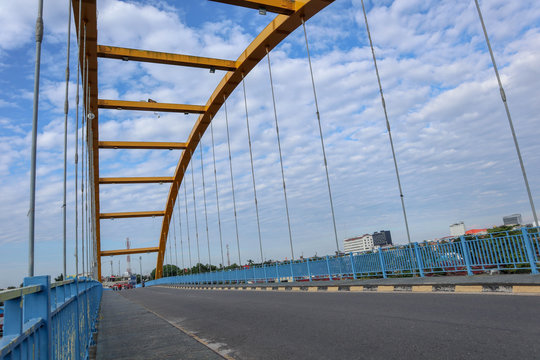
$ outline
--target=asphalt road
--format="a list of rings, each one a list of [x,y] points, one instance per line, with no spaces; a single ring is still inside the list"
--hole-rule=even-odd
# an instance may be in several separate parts
[[[540,296],[442,294],[394,293],[306,293],[300,292],[187,290],[151,287],[121,292],[122,295],[195,334],[236,359],[540,359]]]

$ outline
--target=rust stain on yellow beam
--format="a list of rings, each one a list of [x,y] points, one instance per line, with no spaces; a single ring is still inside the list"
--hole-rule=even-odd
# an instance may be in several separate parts
[[[256,9],[264,8],[266,11],[286,15],[291,15],[296,10],[296,6],[295,1],[289,0],[211,0],[211,1],[223,3],[238,6]]]
[[[100,253],[101,257],[106,256],[124,255],[135,254],[145,253],[158,252],[159,251],[159,247],[150,247],[146,248],[142,248],[126,249],[113,250],[101,251]]]
[[[206,106],[196,105],[177,104],[165,103],[161,103],[138,101],[110,100],[100,99],[98,101],[98,107],[104,109],[131,110],[165,112],[193,113],[202,114],[206,112]]]
[[[173,182],[174,178],[172,177],[112,177],[108,178],[100,178],[99,181],[100,184],[129,184],[150,183],[169,183]]]
[[[165,215],[165,211],[145,211],[143,212],[130,212],[108,213],[101,213],[100,215],[100,219],[106,219],[127,218],[148,217],[160,216],[164,216]]]
[[[119,59],[126,61],[137,61],[182,66],[230,71],[236,70],[235,61],[195,56],[160,52],[134,49],[110,46],[98,45],[97,50],[97,56],[103,58]]]
[[[187,145],[186,143],[174,142],[151,142],[129,141],[99,141],[99,148],[104,149],[166,149],[171,150],[175,149],[180,150],[186,149]]]

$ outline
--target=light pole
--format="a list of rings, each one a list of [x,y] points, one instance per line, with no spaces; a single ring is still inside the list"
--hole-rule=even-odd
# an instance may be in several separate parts
[[[113,262],[111,259],[110,263],[111,269],[111,278],[113,275]]]
[[[120,279],[122,277],[121,274],[120,268],[120,264],[121,260],[119,260],[118,263],[118,272]]]

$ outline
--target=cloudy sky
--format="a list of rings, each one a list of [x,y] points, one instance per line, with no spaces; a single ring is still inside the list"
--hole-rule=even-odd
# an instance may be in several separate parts
[[[366,3],[400,169],[413,242],[447,236],[451,222],[464,221],[468,229],[501,224],[504,215],[520,212],[527,223],[533,221],[510,132],[473,0],[380,0]],[[395,243],[407,242],[392,159],[372,60],[359,0],[338,0],[307,23],[340,243],[346,237],[390,229]],[[0,1],[0,287],[19,284],[27,271],[30,143],[37,1]],[[324,255],[336,250],[303,33],[299,28],[271,53],[295,256]],[[134,1],[98,0],[98,42],[102,44],[235,60],[274,15],[205,1]],[[64,75],[67,34],[67,1],[45,3],[39,122],[36,215],[36,274],[60,274],[62,267],[62,200]],[[510,105],[535,201],[540,205],[540,134],[538,115],[540,111],[540,2],[529,0],[516,1],[484,0],[481,4]],[[291,258],[266,58],[246,78],[247,100],[252,138],[264,257],[268,259]],[[99,63],[99,98],[195,104],[205,104],[224,72],[102,59]],[[201,262],[208,262],[208,238],[212,264],[221,263],[211,138],[209,132],[201,139],[206,188],[202,187],[200,149],[193,157],[193,183],[190,169],[180,192],[180,217],[174,213],[178,264],[188,266],[188,225],[192,264],[198,259],[194,218],[196,214]],[[242,260],[260,260],[242,86],[227,100]],[[197,117],[193,115],[102,110],[100,114],[100,140],[185,141]],[[180,151],[101,150],[101,176],[173,176]],[[217,183],[219,195],[224,244],[230,247],[231,262],[238,261],[228,158],[224,108],[214,119]],[[146,185],[103,185],[100,190],[102,212],[163,210],[169,185]],[[133,247],[156,246],[161,226],[160,219],[101,220],[102,249],[122,249],[128,236]],[[74,130],[76,74],[76,38],[72,37],[68,159],[68,273],[74,273]],[[125,257],[103,258],[103,274],[110,275],[110,259],[125,271]],[[142,255],[143,273],[155,267],[156,254]],[[208,236],[206,232],[203,189],[206,193]],[[186,220],[184,186],[187,191],[188,216]],[[192,203],[195,188],[196,212]],[[138,260],[131,265],[138,272]]]

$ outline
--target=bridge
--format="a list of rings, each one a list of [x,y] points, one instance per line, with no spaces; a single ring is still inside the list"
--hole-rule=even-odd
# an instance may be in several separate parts
[[[470,44],[486,47],[479,53],[489,61],[491,83],[480,77],[497,101],[501,114],[489,110],[511,126],[504,133],[512,160],[513,177],[523,184],[519,200],[508,201],[530,207],[529,221],[493,230],[421,241],[421,220],[430,210],[412,210],[422,202],[404,195],[410,181],[423,184],[421,171],[403,170],[401,159],[408,145],[397,140],[394,125],[402,120],[391,104],[393,95],[410,96],[409,91],[387,91],[386,84],[400,78],[399,70],[388,76],[387,53],[376,41],[383,9],[364,1],[302,0],[210,0],[202,5],[211,19],[200,30],[216,48],[207,57],[154,48],[151,39],[175,43],[168,48],[181,49],[179,27],[165,28],[178,19],[166,13],[169,5],[145,5],[114,1],[100,9],[97,1],[69,0],[64,114],[63,263],[61,278],[52,283],[51,275],[35,275],[36,174],[40,71],[43,34],[43,1],[38,2],[30,191],[28,273],[20,287],[0,292],[5,314],[0,359],[173,359],[378,358],[536,358],[540,356],[538,318],[540,235],[533,194],[538,170],[523,157],[505,87],[507,64],[499,71],[496,59],[501,51],[490,42],[489,23],[484,22],[483,4],[476,0],[460,10],[474,17],[478,32]],[[347,251],[341,246],[343,234],[358,231],[354,212],[364,205],[356,178],[357,161],[374,165],[364,155],[341,150],[363,137],[348,129],[354,119],[373,132],[373,119],[379,119],[388,152],[383,161],[393,181],[373,175],[381,194],[392,193],[394,218],[365,201],[391,224],[399,223],[398,240],[373,241],[366,251]],[[320,32],[331,31],[335,22],[354,16],[363,25],[362,44],[346,56],[364,56],[372,74],[370,89],[361,93],[377,106],[368,106],[346,92],[360,86],[354,65],[339,70],[352,72],[334,87],[332,65],[320,60]],[[131,255],[140,257],[137,289],[113,291],[101,283],[114,278],[113,257],[126,257],[129,276],[138,272],[129,263]],[[142,41],[129,38],[138,28],[128,19],[136,11],[149,16],[159,14],[158,37]],[[430,94],[449,92],[425,106],[424,111],[438,101],[458,109],[462,103],[452,104],[451,79],[433,85]],[[67,202],[67,156],[73,140],[75,202]],[[249,41],[222,14],[257,17],[247,21]],[[227,35],[245,47],[232,58],[230,52],[215,26],[227,28]],[[434,121],[412,128],[421,115],[416,112],[409,131],[430,132]],[[146,281],[142,270],[142,257],[153,270]],[[75,91],[75,105],[70,114],[70,94]],[[124,36],[110,36],[108,25]],[[532,41],[521,28],[522,42]],[[74,218],[72,230],[68,230],[68,215]],[[333,100],[324,100],[331,92],[339,92]],[[68,124],[75,126],[68,143]],[[326,19],[310,28],[310,20]],[[76,83],[69,70],[76,65]],[[74,264],[66,254],[74,250]],[[279,110],[284,102],[289,114]]]

